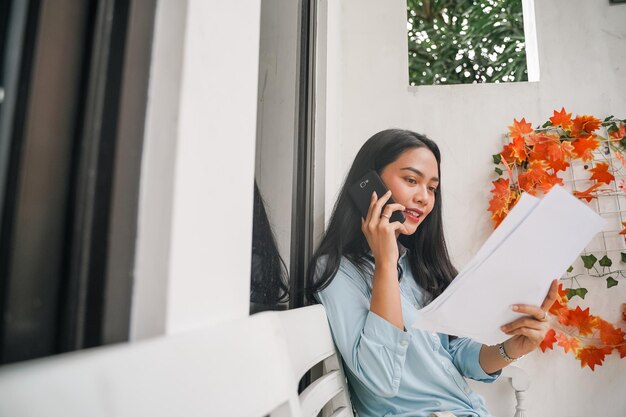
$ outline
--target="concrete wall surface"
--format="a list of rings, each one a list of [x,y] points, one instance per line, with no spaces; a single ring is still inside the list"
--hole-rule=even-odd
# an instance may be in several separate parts
[[[139,222],[131,339],[140,339],[165,333],[169,334],[247,316],[249,309],[250,266],[260,30],[260,0],[248,2],[244,8],[237,3],[197,0],[165,0],[158,3],[153,49],[153,58],[148,104],[140,197]]]
[[[495,178],[491,156],[501,150],[504,134],[514,118],[525,118],[535,124],[542,123],[552,115],[552,110],[564,107],[575,114],[626,116],[626,5],[611,5],[605,0],[559,0],[534,2],[541,79],[537,82],[494,84],[408,87],[406,15],[405,0],[345,0],[337,2],[328,2],[326,72],[326,131],[326,181],[325,200],[327,219],[339,188],[354,156],[364,141],[377,131],[391,127],[403,127],[427,134],[439,144],[442,152],[442,179],[447,242],[456,266],[461,269],[471,258],[492,231],[487,205],[490,197],[491,181]],[[518,363],[531,375],[532,382],[527,402],[529,416],[581,417],[594,416],[620,417],[626,415],[626,397],[622,394],[626,383],[626,362],[613,355],[593,373],[558,348],[557,352],[532,354]],[[582,279],[581,283],[591,291],[582,305],[592,305],[592,313],[601,314],[610,321],[619,322],[621,304],[626,298],[626,282],[622,279],[617,287],[607,290],[604,282]],[[511,388],[502,383],[488,386],[473,384],[485,397],[494,414],[500,416],[513,415]]]

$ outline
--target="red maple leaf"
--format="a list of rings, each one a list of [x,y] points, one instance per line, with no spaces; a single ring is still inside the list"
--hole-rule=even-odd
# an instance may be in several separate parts
[[[567,306],[568,302],[567,294],[569,293],[569,289],[564,289],[562,283],[559,283],[557,291],[557,298],[550,308],[549,313],[557,317],[560,323],[565,323],[569,320],[569,310]]]
[[[496,227],[504,218],[517,201],[519,194],[511,190],[509,179],[500,178],[493,182],[494,188],[490,191],[493,195],[490,201],[488,211],[492,212],[492,218],[496,223]]]
[[[541,143],[545,140],[547,135],[541,132],[532,132],[525,136],[525,141],[528,146],[533,146],[539,143]]]
[[[574,152],[574,148],[571,142],[567,141],[561,142],[551,142],[548,146],[547,152],[548,154],[548,159],[554,161],[563,161],[564,159],[572,157]]]
[[[529,134],[525,137],[526,143],[530,146],[540,146],[550,144],[548,143],[560,142],[560,138],[558,134],[554,133],[539,131],[541,132],[534,132]]]
[[[553,304],[548,312],[557,318],[559,322],[565,325],[569,322],[569,317],[570,311],[565,302],[557,300]]]
[[[589,135],[598,129],[601,125],[601,121],[595,117],[587,115],[577,116],[572,122],[571,132],[572,136],[577,137],[581,135]]]
[[[550,329],[546,334],[546,335],[543,340],[540,344],[540,349],[544,352],[548,349],[553,349],[553,345],[557,340],[555,336],[556,333],[554,329]]]
[[[559,301],[567,301],[567,297],[566,297],[569,292],[569,289],[565,289],[564,290],[562,282],[558,284],[557,292],[557,296]]]
[[[610,133],[609,134],[610,139],[614,141],[616,140],[620,140],[625,137],[626,137],[626,124],[620,122],[618,130],[616,130]]]
[[[602,186],[602,183],[597,182],[589,188],[583,191],[575,191],[574,190],[573,195],[580,199],[584,199],[588,202],[589,202],[594,198],[596,198],[596,196],[590,194],[593,192],[601,186]]]
[[[531,123],[527,123],[523,117],[520,122],[514,119],[514,124],[508,127],[510,134],[511,138],[522,137],[526,134],[532,133],[534,131]]]
[[[553,126],[561,126],[564,130],[569,130],[572,124],[571,113],[567,113],[563,107],[560,112],[554,111],[554,115],[550,119],[551,123],[552,121]]]
[[[564,171],[570,164],[565,160],[573,156],[574,156],[574,148],[571,142],[567,141],[560,142],[558,136],[548,135],[542,135],[544,136],[537,137],[529,155],[529,160],[545,160],[552,169],[556,172],[561,170]]]
[[[526,150],[526,146],[523,137],[521,136],[513,138],[512,142],[506,145],[501,153],[501,155],[505,160],[515,162],[519,164],[525,161],[528,157]]]
[[[593,173],[593,174],[590,180],[595,180],[599,183],[604,183],[608,185],[616,178],[610,173],[608,171],[609,166],[608,163],[600,162],[595,165],[595,167],[588,170]]]
[[[598,327],[600,331],[600,338],[604,344],[610,346],[614,347],[623,343],[626,343],[624,336],[626,336],[625,332],[615,327],[610,323],[605,320],[598,318]]]
[[[570,165],[570,163],[564,160],[554,160],[556,161],[549,160],[548,163],[550,167],[551,168],[556,172],[561,171],[565,171]]]
[[[518,180],[520,188],[532,195],[536,195],[536,190],[540,184],[547,180],[549,176],[548,172],[546,171],[549,167],[545,161],[541,160],[534,160],[530,162],[527,172],[518,175]]]
[[[559,138],[552,135],[541,133],[536,134],[528,136],[527,141],[532,147],[530,155],[531,159],[537,159],[539,160],[548,159],[548,145],[557,141],[558,143]]]
[[[555,185],[563,185],[563,180],[555,174],[550,174],[542,183],[538,185],[538,188],[545,193],[546,193]]]
[[[552,169],[556,172],[561,171],[565,171],[570,164],[566,159],[574,156],[574,147],[570,141],[564,141],[560,143],[554,143],[548,146],[548,163]]]
[[[575,355],[577,352],[580,348],[580,341],[574,337],[570,338],[561,333],[556,335],[557,344],[563,348],[565,353],[567,353],[571,350]]]
[[[606,348],[599,348],[595,346],[591,345],[581,349],[577,353],[575,357],[581,361],[581,367],[589,366],[593,372],[595,365],[602,365],[606,355],[609,354],[611,350],[609,348],[608,353]]]
[[[595,316],[589,314],[589,308],[582,310],[578,305],[575,310],[570,310],[567,325],[577,327],[580,335],[585,336],[591,334],[598,324],[598,318]]]
[[[622,222],[622,224],[623,230],[618,233],[621,235],[626,235],[626,222]],[[626,314],[625,312],[624,314]]]
[[[592,151],[598,148],[600,144],[597,139],[593,136],[589,135],[589,136],[580,137],[572,143],[573,148],[576,155],[584,161],[589,161],[593,159]]]

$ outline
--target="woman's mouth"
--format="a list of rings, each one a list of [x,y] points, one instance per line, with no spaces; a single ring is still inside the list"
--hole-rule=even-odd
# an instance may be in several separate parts
[[[412,209],[407,209],[403,212],[407,220],[409,220],[416,223],[420,221],[422,216],[424,212],[422,210],[414,208],[410,208]]]

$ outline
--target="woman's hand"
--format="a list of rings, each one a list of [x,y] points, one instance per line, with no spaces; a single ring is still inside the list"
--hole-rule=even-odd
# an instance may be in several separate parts
[[[501,330],[505,333],[514,336],[504,342],[504,348],[508,356],[515,358],[520,357],[536,349],[540,344],[551,327],[548,318],[548,312],[557,297],[558,282],[555,278],[551,285],[547,295],[542,303],[541,307],[537,306],[520,304],[512,306],[513,310],[526,315],[517,319],[512,322],[502,326]]]
[[[392,195],[389,190],[378,200],[376,193],[372,194],[370,205],[366,218],[362,220],[362,229],[375,260],[375,266],[370,307],[371,311],[403,331],[404,325],[402,313],[397,267],[399,255],[397,243],[397,236],[401,230],[406,232],[405,226],[399,222],[390,222],[389,220],[393,212],[399,210],[404,211],[406,207],[396,203],[383,207]]]
[[[366,219],[362,219],[362,229],[377,264],[382,263],[387,263],[387,265],[396,265],[399,257],[397,242],[397,237],[400,232],[406,232],[404,224],[400,222],[390,222],[389,220],[394,211],[404,211],[406,207],[397,203],[389,204],[383,208],[384,204],[388,201],[391,196],[390,190],[379,199],[374,191],[372,195]]]

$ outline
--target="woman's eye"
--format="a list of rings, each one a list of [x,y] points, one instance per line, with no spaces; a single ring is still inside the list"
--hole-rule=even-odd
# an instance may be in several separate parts
[[[409,178],[411,177],[407,178],[406,177],[406,181],[412,184],[416,184],[417,183],[415,179],[413,178]]]
[[[433,193],[437,191],[437,188],[435,187],[429,187],[429,191],[433,192]]]

